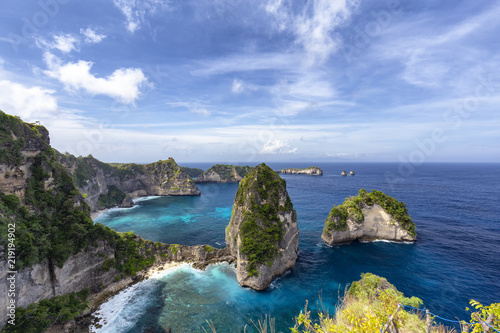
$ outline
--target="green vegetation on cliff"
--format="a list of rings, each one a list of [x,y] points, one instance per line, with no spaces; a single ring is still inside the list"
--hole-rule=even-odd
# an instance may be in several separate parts
[[[361,280],[352,283],[338,307],[334,316],[331,316],[327,313],[319,313],[319,322],[313,322],[310,312],[307,308],[296,317],[296,325],[291,329],[293,333],[306,332],[310,332],[323,333],[330,332],[334,333],[339,332],[357,332],[361,333],[370,332],[380,332],[382,326],[387,322],[389,318],[394,312],[399,304],[409,305],[415,307],[422,305],[422,300],[415,297],[407,298],[384,278],[375,275],[370,273],[361,274]],[[400,332],[425,332],[425,322],[416,314],[404,311],[404,309],[399,311],[395,319]]]
[[[94,211],[120,204],[127,194],[135,193],[135,195],[199,195],[200,193],[194,182],[177,164],[174,159],[161,160],[150,164],[120,163],[105,163],[96,159],[91,155],[84,157],[76,157],[68,153],[62,154],[58,153],[58,160],[71,174],[80,192],[88,194],[86,201]]]
[[[405,204],[383,193],[383,192],[374,190],[369,193],[365,189],[360,189],[358,195],[356,196],[346,198],[342,205],[334,206],[330,212],[326,220],[327,230],[345,231],[347,228],[347,220],[350,216],[355,222],[361,223],[364,219],[364,215],[362,211],[363,206],[373,206],[375,203],[380,205],[387,213],[391,214],[404,230],[408,231],[411,236],[415,236],[416,234],[415,230],[416,228],[414,223],[409,215]]]
[[[17,255],[16,268],[20,269],[48,259],[61,267],[70,254],[76,253],[90,244],[93,238],[89,234],[92,230],[93,223],[89,215],[89,208],[83,201],[71,178],[63,167],[56,161],[54,151],[49,148],[33,158],[33,163],[30,168],[32,175],[27,181],[24,200],[20,200],[14,195],[5,195],[0,192],[0,223],[2,227],[0,243],[4,244],[7,238],[5,233],[7,224],[12,222],[16,223],[16,242]]]
[[[126,194],[117,187],[114,185],[108,185],[107,190],[108,188],[108,190],[107,194],[101,194],[99,197],[99,203],[101,207],[105,208],[109,208],[122,203],[126,196]]]
[[[35,143],[29,150],[35,151],[48,144],[48,131],[42,126],[23,122],[17,117],[8,115],[1,111],[0,112],[0,164],[4,164],[8,166],[19,166],[24,158],[21,153],[22,148],[28,144]]]
[[[6,325],[2,332],[9,333],[35,333],[44,332],[50,326],[56,324],[61,324],[72,320],[81,315],[87,308],[87,298],[89,294],[89,290],[85,289],[79,292],[67,294],[40,301],[40,302],[31,304],[25,308],[20,307],[16,308],[16,325]]]
[[[292,203],[288,195],[284,205],[280,205],[280,197],[286,189],[286,182],[265,164],[261,164],[253,169],[246,177],[242,179],[235,198],[235,202],[240,206],[246,206],[243,215],[243,220],[240,230],[240,234],[242,241],[240,252],[247,256],[249,262],[247,269],[250,276],[257,275],[257,265],[262,264],[271,265],[279,252],[279,245],[283,236],[283,232],[282,223],[277,214],[282,214],[287,211],[291,211],[295,214]],[[247,197],[251,197],[250,202],[246,202]]]
[[[292,333],[339,333],[350,332],[354,333],[381,332],[382,327],[389,322],[389,317],[393,315],[393,322],[397,327],[399,332],[410,333],[428,332],[424,315],[417,313],[413,310],[403,307],[396,312],[398,305],[405,305],[421,309],[422,300],[416,297],[406,297],[384,278],[370,273],[361,274],[361,280],[353,282],[337,307],[333,317],[324,312],[318,313],[319,321],[313,321],[311,313],[307,308],[307,302],[305,309],[295,318],[296,324],[291,329]],[[477,311],[471,313],[471,327],[462,330],[467,333],[471,328],[473,333],[485,332],[478,319],[485,321],[490,317],[494,318],[490,324],[497,329],[500,329],[500,302],[485,306],[471,299],[470,303]],[[430,327],[430,333],[455,333],[455,329],[438,325],[432,321]]]
[[[127,275],[131,276],[151,265],[156,261],[151,249],[155,244],[149,240],[145,240],[135,235],[133,232],[119,233],[109,228],[98,224],[97,228],[101,234],[101,239],[106,240],[115,250],[115,258],[106,260],[102,267],[102,269],[106,271],[113,267],[123,273],[123,277]]]
[[[222,182],[237,182],[244,177],[253,170],[253,167],[247,166],[236,166],[230,165],[216,164],[201,174],[197,180],[199,182],[204,182],[202,181],[210,182],[210,174],[215,173],[219,175]],[[207,179],[204,178],[207,177]]]
[[[181,167],[181,171],[182,170],[187,173],[190,177],[195,178],[201,175],[204,171],[204,170],[199,168]]]

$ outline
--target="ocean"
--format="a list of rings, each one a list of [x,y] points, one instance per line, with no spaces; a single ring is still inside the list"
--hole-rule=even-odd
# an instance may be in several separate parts
[[[297,214],[300,233],[299,256],[294,269],[274,281],[268,289],[262,292],[240,287],[236,280],[234,267],[224,264],[213,265],[202,271],[184,265],[167,270],[128,288],[110,299],[99,308],[97,314],[103,326],[91,328],[93,332],[144,332],[151,328],[157,333],[170,327],[173,332],[204,332],[202,326],[210,333],[206,320],[212,321],[218,332],[245,332],[257,332],[252,323],[268,315],[275,318],[277,332],[288,332],[307,300],[309,310],[325,309],[333,314],[337,303],[349,283],[359,279],[361,273],[370,272],[384,277],[406,295],[419,297],[430,311],[444,318],[469,320],[471,315],[465,311],[471,298],[486,304],[500,301],[500,164],[461,164],[455,163],[423,164],[412,168],[396,163],[268,163],[273,168],[318,166],[324,170],[324,176],[282,175]],[[96,221],[119,231],[132,231],[149,240],[190,245],[209,244],[215,247],[224,247],[225,227],[229,223],[234,197],[239,184],[199,184],[202,195],[198,197],[155,197],[141,198],[135,207],[127,209],[113,209],[99,216]],[[333,205],[342,203],[347,196],[356,195],[360,188],[382,191],[405,203],[417,227],[418,241],[410,244],[384,242],[360,243],[331,247],[326,246],[320,238],[325,220]],[[355,170],[356,176],[340,177],[341,170]],[[207,168],[213,164],[192,164],[185,166]]]

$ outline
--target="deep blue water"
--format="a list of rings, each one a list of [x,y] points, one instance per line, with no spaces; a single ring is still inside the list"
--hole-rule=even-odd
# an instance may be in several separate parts
[[[288,274],[276,280],[268,290],[259,292],[239,287],[233,268],[225,264],[210,267],[205,271],[199,271],[187,266],[174,269],[133,286],[103,305],[100,312],[107,323],[99,332],[142,332],[148,327],[172,327],[173,332],[201,332],[206,319],[211,319],[219,332],[243,332],[243,327],[253,321],[269,313],[275,318],[278,331],[288,332],[287,328],[293,325],[293,317],[298,314],[308,299],[310,308],[316,309],[320,293],[323,305],[333,313],[336,302],[348,283],[358,279],[363,272],[371,272],[385,277],[406,295],[420,297],[431,311],[446,318],[470,319],[465,309],[471,298],[487,304],[500,301],[500,164],[425,164],[408,171],[397,164],[375,163],[318,164],[324,171],[324,176],[282,175],[287,182],[287,189],[297,212],[300,232],[299,255],[295,268]],[[136,208],[113,210],[100,216],[97,221],[120,231],[133,231],[149,240],[192,245],[207,244],[224,247],[225,228],[229,221],[237,184],[200,184],[201,197],[164,197],[141,201]],[[324,245],[320,237],[325,219],[333,205],[342,203],[345,197],[356,194],[360,188],[380,190],[406,203],[410,214],[417,226],[418,240],[415,244],[399,244],[380,242],[362,244],[358,243],[330,248]],[[270,164],[274,168],[310,166],[301,163]],[[343,169],[356,171],[356,176],[341,177],[340,173]],[[207,168],[212,164],[192,164],[187,166]]]

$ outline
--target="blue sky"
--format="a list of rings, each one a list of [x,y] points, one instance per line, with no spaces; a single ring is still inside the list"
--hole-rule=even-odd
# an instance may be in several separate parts
[[[74,0],[0,1],[0,109],[28,121],[39,121],[50,130],[52,146],[76,155],[92,155],[106,162],[150,162],[172,156],[179,162],[204,162],[221,161],[247,163],[266,161],[406,161],[415,165],[425,162],[457,161],[468,162],[500,162],[500,38],[500,3],[496,1],[338,1],[334,0],[288,1],[284,0],[248,1]]]

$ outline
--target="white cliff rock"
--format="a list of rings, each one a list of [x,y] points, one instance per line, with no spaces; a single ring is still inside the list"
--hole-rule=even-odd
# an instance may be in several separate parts
[[[326,220],[321,238],[329,245],[346,244],[356,240],[362,241],[385,240],[404,242],[405,241],[411,242],[416,240],[415,226],[408,214],[404,204],[378,191],[372,191],[377,195],[372,195],[361,189],[360,194],[356,197],[347,198],[345,202],[341,205],[333,208]],[[389,213],[388,210],[399,211],[398,216]],[[386,206],[386,210],[381,206]],[[376,202],[380,200],[380,204]]]
[[[323,175],[323,170],[318,167],[310,167],[308,168],[301,169],[295,168],[291,168],[279,170],[275,171],[278,173],[285,174],[297,174],[316,175]]]

